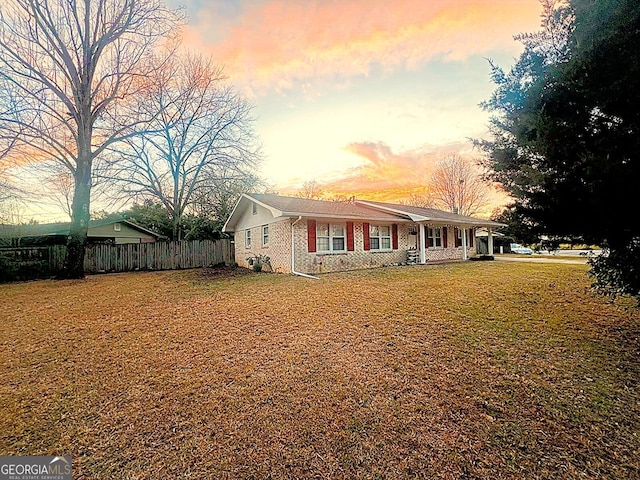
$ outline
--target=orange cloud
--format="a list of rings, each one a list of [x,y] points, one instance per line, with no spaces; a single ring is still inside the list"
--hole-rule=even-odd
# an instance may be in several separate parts
[[[467,143],[458,143],[439,146],[426,146],[416,150],[394,153],[388,144],[381,142],[358,142],[350,144],[344,149],[364,159],[364,164],[347,171],[338,178],[320,183],[325,196],[329,198],[334,195],[355,196],[360,199],[365,199],[394,202],[408,199],[412,195],[424,195],[428,193],[428,185],[437,162],[450,154],[457,154],[467,158],[474,159],[478,157],[478,153],[472,150]],[[495,207],[507,204],[509,199],[502,191],[492,191],[489,196],[488,204],[479,215],[489,216]],[[279,190],[284,194],[293,194],[298,192],[299,188],[289,187]]]
[[[461,145],[451,145],[439,147],[424,147],[420,149],[394,153],[388,145],[382,142],[359,142],[350,144],[344,149],[366,160],[363,164],[348,171],[342,177],[325,185],[326,189],[341,194],[357,193],[357,196],[373,196],[399,200],[406,192],[413,193],[423,193],[438,160],[450,152],[456,152],[460,150]]]
[[[266,88],[286,88],[303,79],[367,75],[374,64],[389,70],[399,68],[414,69],[430,59],[440,56],[446,60],[459,60],[475,54],[484,54],[501,45],[515,33],[538,29],[540,6],[536,0],[359,0],[290,2],[274,0],[248,7],[229,25],[220,25],[222,18],[210,9],[197,12],[197,22],[185,29],[184,38],[188,46],[208,49],[216,61],[225,65],[227,73],[236,81],[247,82],[250,89],[260,91]],[[225,31],[222,39],[211,39],[212,30]]]

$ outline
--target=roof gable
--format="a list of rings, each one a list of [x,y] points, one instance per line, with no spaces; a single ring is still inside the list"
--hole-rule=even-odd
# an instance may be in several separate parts
[[[353,203],[337,202],[283,196],[271,194],[243,194],[237,203],[223,228],[224,232],[234,231],[245,211],[249,208],[253,202],[271,211],[274,218],[283,217],[297,217],[330,218],[353,220],[364,220],[386,222],[399,222],[410,221],[407,216],[373,209]]]
[[[66,236],[70,233],[71,222],[60,222],[59,223],[16,225],[3,225],[0,231],[0,237],[11,238],[17,238],[51,236]],[[100,220],[91,220],[89,223],[89,229],[117,223],[123,223],[134,229],[152,236],[156,238],[162,238],[162,235],[145,228],[129,220],[120,218],[109,218]]]
[[[406,222],[410,221],[423,222],[450,223],[471,226],[502,227],[504,224],[487,220],[464,216],[436,209],[417,207],[380,202],[358,200],[353,203],[324,201],[270,194],[261,194],[251,193],[242,195],[224,226],[222,231],[229,232],[233,231],[241,218],[253,202],[269,210],[274,218],[283,217],[294,217],[331,218],[386,222]]]

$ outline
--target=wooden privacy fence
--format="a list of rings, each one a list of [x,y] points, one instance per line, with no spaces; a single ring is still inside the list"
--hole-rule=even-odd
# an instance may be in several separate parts
[[[36,247],[0,248],[0,281],[26,280],[38,278],[46,278],[55,275],[63,269],[66,247],[57,245],[56,246]]]
[[[183,241],[122,244],[95,244],[87,246],[85,257],[84,268],[87,273],[118,272],[141,270],[166,270],[204,267],[221,264],[230,265],[234,260],[233,246],[230,239],[219,240]],[[0,267],[3,271],[0,279],[25,279],[51,276],[62,270],[66,251],[66,246],[54,245],[56,246],[36,247],[4,248],[0,249]]]
[[[223,263],[228,265],[233,262],[233,254],[231,248],[231,241],[227,239],[217,240],[158,242],[114,245],[100,244],[91,245],[86,249],[84,268],[87,273],[106,272],[119,272],[139,270],[163,270],[182,269],[211,266]]]

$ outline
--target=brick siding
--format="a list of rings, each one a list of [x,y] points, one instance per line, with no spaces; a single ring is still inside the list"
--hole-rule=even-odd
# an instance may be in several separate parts
[[[459,260],[463,259],[463,251],[462,247],[455,247],[454,228],[449,226],[447,237],[447,245],[442,248],[426,248],[425,255],[427,261],[436,261]],[[475,242],[473,247],[467,247],[467,256],[468,258],[475,253]]]
[[[269,256],[272,270],[279,273],[290,273],[291,253],[291,240],[290,219],[286,218],[279,221],[268,224],[269,228],[269,240],[267,245],[262,246],[262,226],[251,227],[251,247],[248,248],[245,243],[246,237],[246,230],[242,230],[234,232],[235,251],[235,261],[240,267],[251,268],[247,260],[251,256],[264,255]]]
[[[398,224],[398,249],[389,251],[364,251],[363,222],[354,222],[354,250],[342,253],[309,253],[307,243],[307,221],[303,220],[294,225],[295,249],[295,269],[299,272],[313,274],[380,267],[384,265],[406,262],[410,239],[409,230],[410,224]],[[251,228],[252,248],[245,248],[245,230],[234,232],[236,260],[239,266],[250,268],[246,259],[253,255],[261,254],[270,256],[273,271],[281,273],[291,273],[291,225],[294,220],[288,218],[269,224],[269,245],[262,247],[261,226]],[[426,257],[428,261],[441,261],[462,259],[462,247],[455,247],[452,226],[448,232],[446,248],[426,248]],[[468,249],[468,256],[472,255],[476,247]]]

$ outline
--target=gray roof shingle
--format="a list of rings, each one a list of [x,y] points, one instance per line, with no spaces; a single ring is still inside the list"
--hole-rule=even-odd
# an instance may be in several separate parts
[[[284,216],[319,216],[342,218],[397,221],[408,221],[409,219],[405,216],[388,212],[378,211],[356,204],[349,203],[307,199],[303,198],[281,196],[272,194],[249,194],[247,196],[256,200],[259,202],[281,211]]]
[[[361,205],[368,205],[390,211],[407,214],[412,218],[419,221],[423,220],[430,220],[436,222],[447,222],[480,226],[499,227],[504,225],[500,223],[468,216],[459,215],[454,213],[432,208],[428,208],[381,202],[363,200],[355,202]]]
[[[388,222],[426,222],[430,221],[442,224],[455,224],[473,226],[500,227],[505,225],[495,222],[456,214],[440,210],[380,202],[359,200],[352,203],[346,202],[336,202],[283,196],[272,194],[263,194],[252,193],[244,194],[238,203],[224,227],[223,231],[234,231],[238,216],[236,210],[246,208],[247,202],[253,201],[270,209],[275,216],[293,217],[298,216],[361,220]]]

